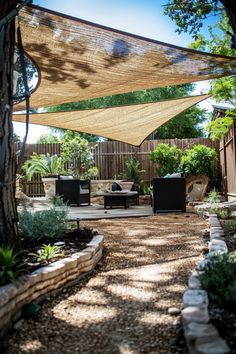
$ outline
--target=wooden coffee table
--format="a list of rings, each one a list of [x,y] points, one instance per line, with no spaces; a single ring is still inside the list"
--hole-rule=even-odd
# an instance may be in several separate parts
[[[113,207],[119,207],[117,206],[124,207],[125,209],[129,208],[129,202],[128,204],[129,198],[129,197],[134,195],[137,192],[128,192],[124,193],[120,192],[110,192],[112,193],[107,192],[105,193],[100,193],[96,195],[101,196],[105,197],[104,198],[104,209],[106,209],[108,207],[112,208]]]

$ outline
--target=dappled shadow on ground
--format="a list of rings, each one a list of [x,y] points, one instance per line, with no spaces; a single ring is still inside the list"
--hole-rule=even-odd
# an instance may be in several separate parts
[[[4,343],[3,354],[23,353],[48,354],[64,353],[129,354],[159,354],[184,353],[185,348],[175,344],[180,326],[180,317],[168,315],[168,307],[181,307],[182,296],[186,288],[188,276],[201,256],[203,245],[201,236],[206,226],[205,221],[192,214],[169,214],[152,216],[147,218],[118,219],[83,222],[83,226],[87,226],[95,228],[105,236],[105,250],[103,260],[92,273],[84,278],[81,283],[49,299],[43,305],[39,320],[25,322],[19,332],[7,337]]]

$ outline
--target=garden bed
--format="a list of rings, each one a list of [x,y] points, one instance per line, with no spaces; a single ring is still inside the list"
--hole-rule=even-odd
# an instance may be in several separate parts
[[[226,340],[229,345],[231,349],[231,353],[234,354],[236,353],[236,314],[229,310],[221,308],[218,306],[210,304],[209,308],[209,312],[211,321],[218,330],[222,338]],[[234,237],[235,231],[230,230],[226,225],[226,223],[236,219],[229,219],[226,221],[221,220],[221,224],[224,231],[224,239],[227,245],[229,252],[235,256],[236,256],[236,237]],[[236,302],[235,305],[236,308]]]
[[[22,314],[22,310],[26,304],[43,300],[48,294],[61,288],[71,282],[79,280],[81,274],[91,271],[95,266],[102,256],[103,248],[103,236],[90,232],[85,243],[85,237],[81,243],[77,241],[72,242],[73,238],[71,234],[64,243],[64,257],[43,267],[36,262],[31,263],[27,257],[28,251],[32,249],[30,247],[23,252],[23,257],[28,265],[28,270],[35,269],[32,273],[22,276],[15,285],[10,284],[0,287],[0,334],[1,338],[11,328],[13,324]],[[35,244],[35,249],[39,247]],[[76,232],[72,235],[77,236]],[[88,239],[91,241],[87,243]]]
[[[62,258],[69,257],[75,253],[80,251],[87,247],[87,244],[99,233],[88,228],[78,229],[70,230],[66,231],[63,235],[59,236],[53,238],[53,244],[57,246]],[[46,259],[43,264],[37,261],[37,253],[40,249],[39,242],[34,240],[31,241],[27,240],[22,240],[22,250],[21,252],[22,260],[26,266],[26,270],[29,272],[39,269],[43,265],[47,265]],[[39,241],[41,245],[48,245],[52,244],[52,239],[48,238],[43,238]],[[56,256],[52,261],[58,260]],[[48,263],[51,263],[50,259]]]

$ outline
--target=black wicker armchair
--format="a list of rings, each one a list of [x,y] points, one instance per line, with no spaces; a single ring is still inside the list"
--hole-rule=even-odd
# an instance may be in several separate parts
[[[59,178],[56,182],[56,194],[60,195],[65,203],[67,203],[70,205],[82,206],[83,205],[90,205],[91,193],[90,184],[90,180],[67,179],[60,177]]]

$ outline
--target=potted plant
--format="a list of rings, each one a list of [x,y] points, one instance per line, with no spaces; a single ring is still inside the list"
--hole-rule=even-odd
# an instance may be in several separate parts
[[[45,195],[47,199],[52,198],[55,194],[55,180],[58,179],[58,175],[64,173],[64,163],[62,158],[55,155],[50,156],[50,154],[43,155],[43,154],[37,155],[39,154],[34,153],[29,160],[25,162],[22,168],[26,173],[27,179],[30,180],[34,174],[38,174],[41,176],[44,187]]]

